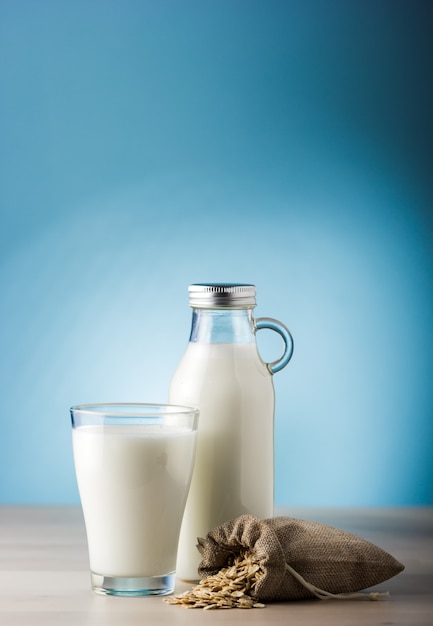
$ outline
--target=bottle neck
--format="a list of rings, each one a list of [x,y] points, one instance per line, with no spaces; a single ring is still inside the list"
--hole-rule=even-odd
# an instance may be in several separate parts
[[[251,308],[247,309],[199,309],[193,308],[191,333],[189,341],[197,343],[254,343],[255,341],[253,312]]]

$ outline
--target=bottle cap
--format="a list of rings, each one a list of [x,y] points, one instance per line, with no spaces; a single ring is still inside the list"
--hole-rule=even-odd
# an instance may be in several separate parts
[[[256,306],[256,289],[255,285],[239,283],[208,283],[204,284],[193,284],[188,287],[189,297],[189,306],[196,308],[252,308]]]

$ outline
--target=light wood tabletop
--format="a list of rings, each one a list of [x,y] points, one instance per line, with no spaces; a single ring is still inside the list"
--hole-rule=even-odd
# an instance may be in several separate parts
[[[390,598],[376,602],[353,600],[314,600],[269,604],[263,609],[214,611],[190,610],[166,604],[161,597],[131,598],[100,596],[90,590],[86,538],[81,509],[77,507],[27,506],[1,506],[0,511],[0,624],[7,626],[61,626],[68,625],[133,626],[183,624],[190,626],[207,624],[242,625],[264,624],[307,626],[382,626],[386,625],[433,626],[433,509],[279,509],[276,514],[326,523],[359,535],[386,550],[406,566],[404,572],[374,589],[390,592]],[[184,591],[192,586],[178,581],[176,593]]]

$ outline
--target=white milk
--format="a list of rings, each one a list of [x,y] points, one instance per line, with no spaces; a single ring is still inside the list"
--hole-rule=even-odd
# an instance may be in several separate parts
[[[175,571],[177,545],[180,527],[193,460],[196,433],[188,430],[158,431],[158,427],[152,432],[138,426],[84,426],[73,429],[73,446],[76,472],[85,520],[89,549],[91,571],[105,576],[122,577],[144,577],[164,575]]]
[[[260,518],[273,516],[273,428],[274,394],[272,376],[258,354],[256,344],[196,343],[190,342],[171,383],[169,397],[170,403],[197,406],[200,410],[200,418],[195,466],[180,536],[177,566],[177,575],[185,580],[196,580],[200,555],[196,548],[197,537],[204,537],[213,527],[242,514],[249,513]]]

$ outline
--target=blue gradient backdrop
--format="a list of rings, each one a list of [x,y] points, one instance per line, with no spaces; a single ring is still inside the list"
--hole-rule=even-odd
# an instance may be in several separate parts
[[[378,506],[433,504],[433,382],[432,109],[433,5],[430,1],[342,0],[154,0],[0,0],[0,197],[1,219],[0,232],[0,501],[12,503],[78,503],[73,467],[68,408],[73,403],[122,400],[166,401],[169,380],[185,348],[191,323],[186,292],[190,281],[248,281],[258,285],[257,316],[275,316],[290,326],[295,338],[295,355],[289,367],[276,375],[276,504],[283,505]],[[258,338],[265,359],[274,360],[281,346],[265,332]]]

